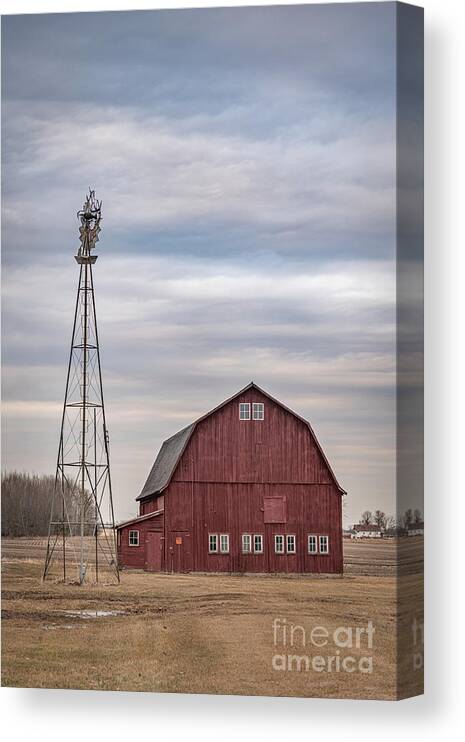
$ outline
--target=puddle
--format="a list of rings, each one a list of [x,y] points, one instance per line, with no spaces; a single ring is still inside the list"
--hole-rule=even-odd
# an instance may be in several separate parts
[[[126,612],[122,611],[110,610],[100,610],[86,609],[84,610],[71,610],[61,611],[65,615],[74,618],[89,619],[93,619],[111,617],[122,615]]]
[[[54,624],[50,625],[44,625],[42,628],[45,630],[56,630],[63,629],[67,630],[80,628],[78,625],[74,624],[75,625],[57,624]]]

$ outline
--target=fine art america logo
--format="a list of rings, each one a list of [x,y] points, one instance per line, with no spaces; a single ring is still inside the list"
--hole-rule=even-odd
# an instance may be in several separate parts
[[[372,652],[375,629],[371,620],[364,626],[342,626],[329,630],[321,624],[309,628],[288,622],[286,618],[275,618],[272,623],[273,639],[274,647],[282,651],[272,656],[272,666],[274,671],[301,672],[361,673],[368,674],[373,673],[373,659]],[[302,649],[307,651],[301,654]]]

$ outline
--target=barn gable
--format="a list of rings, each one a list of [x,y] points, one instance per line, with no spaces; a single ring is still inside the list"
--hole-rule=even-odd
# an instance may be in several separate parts
[[[180,431],[163,443],[147,480],[137,500],[142,500],[164,490],[170,483],[179,463],[183,453],[188,445],[197,426],[202,422],[248,391],[254,390],[266,398],[304,424],[308,429],[312,440],[322,459],[330,477],[340,494],[346,494],[339,484],[310,424],[303,418],[288,408],[252,382],[244,388],[190,425]]]

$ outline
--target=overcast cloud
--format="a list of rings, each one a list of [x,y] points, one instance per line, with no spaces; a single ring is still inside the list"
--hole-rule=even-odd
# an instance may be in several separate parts
[[[395,263],[395,4],[377,4],[8,17],[3,19],[3,332],[4,468],[49,473],[54,469],[77,272],[73,258],[78,242],[76,213],[90,184],[103,200],[103,223],[95,280],[117,517],[129,517],[161,441],[253,380],[311,421],[347,495],[347,520],[353,521],[365,507],[394,511]]]

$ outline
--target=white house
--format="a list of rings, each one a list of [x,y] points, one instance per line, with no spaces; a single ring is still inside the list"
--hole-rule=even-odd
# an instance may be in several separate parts
[[[376,525],[370,524],[355,524],[353,530],[352,538],[381,538],[383,535],[383,530]]]
[[[423,536],[424,532],[424,524],[423,522],[419,522],[417,523],[412,523],[408,525],[407,534],[409,536]]]

